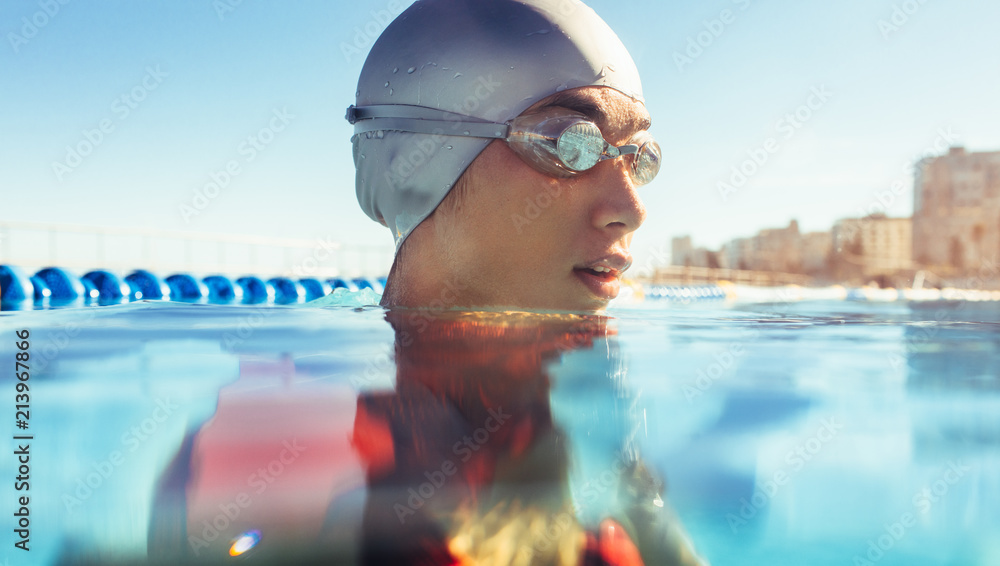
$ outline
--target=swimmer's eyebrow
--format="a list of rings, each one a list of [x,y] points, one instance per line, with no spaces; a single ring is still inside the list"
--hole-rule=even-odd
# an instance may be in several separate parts
[[[581,96],[575,92],[559,93],[553,97],[546,103],[536,109],[536,111],[552,107],[558,107],[565,108],[586,115],[599,125],[607,125],[609,122],[609,117],[602,107],[591,99]],[[651,127],[651,122],[650,118],[644,116],[635,123],[634,132],[647,130]]]
[[[558,107],[568,109],[585,115],[598,122],[607,122],[607,116],[603,109],[591,99],[583,97],[575,93],[562,93],[554,96],[545,104],[537,109],[538,110],[553,107]]]

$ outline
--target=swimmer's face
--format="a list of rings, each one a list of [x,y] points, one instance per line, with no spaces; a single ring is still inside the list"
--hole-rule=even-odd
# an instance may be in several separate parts
[[[454,190],[434,213],[410,235],[438,247],[435,264],[411,267],[437,271],[437,280],[460,281],[463,288],[450,306],[493,307],[587,311],[602,310],[619,292],[622,275],[631,263],[629,249],[633,233],[647,217],[626,159],[607,160],[571,178],[556,178],[537,171],[516,155],[502,140],[496,140],[483,151],[465,173],[463,191]],[[608,141],[619,146],[628,142],[636,132],[649,128],[649,114],[642,104],[609,87],[588,87],[556,94],[534,105],[527,113],[545,106],[561,106],[584,114],[594,121]],[[426,296],[435,297],[433,289],[425,289]]]

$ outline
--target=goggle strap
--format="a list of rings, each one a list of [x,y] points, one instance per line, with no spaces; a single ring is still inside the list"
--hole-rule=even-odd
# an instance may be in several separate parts
[[[346,118],[351,125],[360,120],[391,117],[437,120],[460,120],[483,121],[476,118],[432,108],[414,105],[387,104],[383,105],[357,106],[352,105],[348,107]]]
[[[355,134],[381,130],[470,137],[502,139],[508,137],[509,125],[484,121],[477,118],[426,107],[407,105],[378,105],[358,107],[352,105],[347,110],[346,119],[355,126]]]

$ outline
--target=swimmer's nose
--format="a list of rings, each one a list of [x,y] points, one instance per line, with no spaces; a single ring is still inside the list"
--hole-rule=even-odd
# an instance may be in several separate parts
[[[634,232],[646,219],[647,211],[638,193],[638,188],[630,174],[628,159],[616,159],[599,163],[594,169],[594,181],[598,186],[595,195],[596,200],[593,212],[593,225],[600,230],[612,230],[624,235]]]

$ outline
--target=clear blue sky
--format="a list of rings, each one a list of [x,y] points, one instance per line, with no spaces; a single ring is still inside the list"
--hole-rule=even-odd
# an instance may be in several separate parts
[[[46,221],[195,230],[391,244],[390,232],[363,216],[356,202],[345,107],[351,104],[367,46],[358,54],[343,51],[360,38],[356,29],[382,27],[371,12],[392,9],[397,1],[244,1],[220,16],[219,1],[70,1],[65,5],[34,0],[4,0],[0,5],[0,130],[0,220]],[[638,266],[668,249],[671,236],[689,234],[700,244],[710,246],[797,218],[803,230],[825,230],[838,218],[855,215],[900,180],[908,189],[888,210],[893,216],[911,213],[910,176],[904,165],[947,135],[974,151],[1000,149],[999,4],[985,1],[845,0],[836,2],[593,0],[589,4],[615,29],[637,62],[665,162],[658,180],[643,189],[650,217],[633,242]],[[197,215],[184,220],[179,206],[193,203],[194,192],[235,159],[241,167],[228,186]],[[744,185],[723,201],[717,185],[771,137],[773,152]],[[53,162],[66,163],[66,147],[86,139],[82,131],[102,129],[100,143],[71,171],[54,172]],[[247,137],[272,124],[283,128],[267,146],[245,147]],[[793,126],[783,117],[797,111],[809,118]],[[684,53],[701,32],[701,52]],[[830,95],[824,101],[810,94],[821,87]],[[284,120],[272,121],[275,111],[288,111]],[[135,92],[144,100],[121,100]]]

